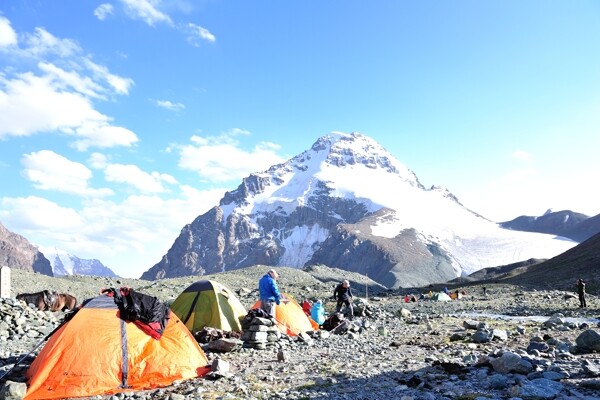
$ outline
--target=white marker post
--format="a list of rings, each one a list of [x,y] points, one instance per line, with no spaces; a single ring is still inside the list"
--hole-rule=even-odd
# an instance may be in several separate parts
[[[9,266],[2,266],[0,269],[0,298],[7,298],[11,297],[11,272]]]

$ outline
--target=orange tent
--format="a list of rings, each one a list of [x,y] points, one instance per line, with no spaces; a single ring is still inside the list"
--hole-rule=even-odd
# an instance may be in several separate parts
[[[189,379],[202,376],[209,371],[207,358],[187,328],[174,313],[170,312],[170,317],[161,338],[157,340],[149,336],[133,323],[122,320],[119,316],[119,310],[112,297],[100,296],[86,302],[74,316],[52,335],[26,373],[29,387],[23,400],[85,397],[168,386],[176,380]]]
[[[275,307],[275,318],[277,321],[277,325],[280,330],[290,336],[296,336],[300,333],[319,329],[319,325],[305,314],[301,306],[288,294],[284,294],[282,295],[290,300],[287,304],[282,301],[280,304]],[[259,299],[250,309],[255,309],[260,307],[261,303]]]

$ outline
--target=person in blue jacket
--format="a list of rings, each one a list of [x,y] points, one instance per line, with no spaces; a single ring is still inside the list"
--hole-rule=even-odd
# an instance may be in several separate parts
[[[271,318],[275,318],[275,306],[280,304],[282,302],[286,303],[290,300],[281,295],[276,281],[280,275],[273,269],[270,269],[259,281],[260,308],[268,314]]]
[[[311,317],[319,326],[323,324],[325,320],[325,311],[321,300],[317,300],[313,305],[311,309]]]

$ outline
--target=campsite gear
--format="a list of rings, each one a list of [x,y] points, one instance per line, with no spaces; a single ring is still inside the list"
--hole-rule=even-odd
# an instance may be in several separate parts
[[[114,298],[114,302],[118,306],[120,313],[120,317],[125,320],[133,322],[141,329],[155,339],[159,339],[163,332],[167,322],[168,316],[168,307],[155,297],[144,294],[127,287],[121,287],[118,291],[114,288],[102,289],[101,293]]]
[[[69,398],[111,394],[132,390],[141,390],[167,386],[176,381],[203,376],[210,370],[206,356],[189,331],[174,313],[170,313],[166,326],[159,340],[154,339],[134,323],[123,320],[118,306],[111,297],[104,295],[86,301],[73,317],[55,332],[27,370],[28,390],[23,400]]]
[[[344,319],[331,331],[334,334],[341,335],[347,333],[352,326],[352,324],[350,320]]]
[[[300,305],[288,294],[281,295],[289,300],[289,301],[281,303],[275,307],[275,318],[278,328],[284,333],[290,336],[296,336],[303,332],[313,331],[319,329],[319,325],[305,314]],[[261,301],[259,300],[250,308],[252,309],[261,308]]]
[[[450,301],[452,300],[449,295],[443,292],[436,292],[438,293],[434,293],[431,297],[431,300],[436,301]]]
[[[341,324],[341,322],[345,320],[345,317],[340,313],[335,313],[331,315],[321,324],[322,329],[329,331],[331,331]]]
[[[188,328],[193,333],[201,330],[205,327],[212,327],[225,331],[238,332],[242,331],[241,320],[247,314],[246,309],[231,290],[218,282],[211,280],[200,280],[192,284],[181,293],[170,306],[171,309]]]
[[[250,309],[244,318],[242,318],[241,322],[241,326],[243,331],[249,330],[250,327],[254,318],[261,318],[269,320],[273,320],[265,311],[260,308],[256,308],[254,309]]]

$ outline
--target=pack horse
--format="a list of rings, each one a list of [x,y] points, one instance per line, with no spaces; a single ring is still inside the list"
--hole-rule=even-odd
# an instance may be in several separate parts
[[[38,310],[45,311],[58,311],[73,310],[77,305],[77,301],[75,297],[69,294],[59,293],[54,291],[44,290],[36,293],[25,293],[17,295],[15,299],[23,301],[27,304],[31,304],[38,308]]]

